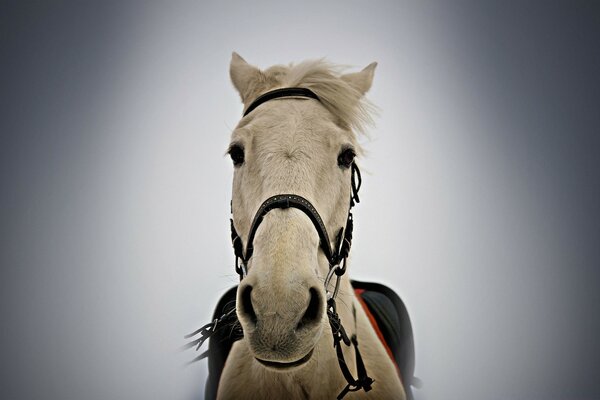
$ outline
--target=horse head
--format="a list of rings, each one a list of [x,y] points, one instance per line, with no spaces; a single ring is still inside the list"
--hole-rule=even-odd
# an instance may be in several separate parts
[[[328,288],[324,282],[332,266],[332,256],[326,254],[326,248],[337,249],[340,229],[347,226],[350,204],[354,158],[361,153],[356,134],[369,119],[368,106],[363,97],[371,86],[375,67],[375,62],[358,73],[341,74],[339,70],[321,60],[286,66],[274,66],[265,70],[255,68],[234,52],[230,67],[231,79],[242,100],[246,113],[232,133],[228,151],[234,166],[232,205],[232,226],[241,243],[245,244],[244,276],[238,288],[236,311],[251,353],[266,368],[278,370],[296,368],[306,364],[328,325],[327,304]],[[292,194],[307,202],[315,211],[330,241],[323,246],[323,234],[316,226],[313,215],[296,207],[278,207],[260,215],[260,225],[253,230],[257,213],[265,201],[281,194]],[[256,104],[258,97],[279,88],[303,88],[315,94],[315,99],[307,95],[289,95]],[[252,254],[248,256],[249,240]]]

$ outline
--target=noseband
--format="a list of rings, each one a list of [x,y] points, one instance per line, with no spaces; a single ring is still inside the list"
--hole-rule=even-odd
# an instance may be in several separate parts
[[[319,236],[319,245],[329,263],[330,272],[325,282],[326,290],[333,270],[338,277],[344,274],[347,259],[350,249],[352,240],[353,222],[351,210],[355,203],[359,203],[358,191],[361,184],[361,177],[359,168],[353,162],[352,167],[352,194],[345,228],[341,227],[336,236],[335,244],[332,248],[326,227],[319,213],[309,200],[301,196],[293,194],[281,194],[272,196],[265,200],[259,208],[254,217],[249,231],[248,240],[245,251],[242,240],[235,228],[233,219],[230,218],[231,238],[236,258],[236,271],[240,277],[240,282],[247,274],[247,265],[254,252],[253,242],[257,231],[267,213],[275,209],[281,209],[296,208],[308,216]],[[334,297],[340,282],[336,282],[336,289],[332,295]]]
[[[257,231],[265,216],[272,210],[294,208],[299,210],[309,217],[319,236],[319,246],[329,263],[329,270],[324,282],[325,290],[327,294],[327,312],[333,335],[337,358],[343,375],[348,384],[337,397],[342,399],[348,392],[363,389],[367,392],[371,389],[372,380],[368,375],[358,348],[358,341],[355,334],[349,339],[337,313],[335,299],[339,289],[341,276],[346,272],[346,261],[351,247],[353,226],[352,207],[360,201],[358,195],[361,184],[361,175],[358,167],[354,161],[351,165],[351,186],[350,203],[345,227],[340,227],[336,235],[333,248],[324,221],[312,203],[304,197],[294,194],[279,194],[267,198],[258,209],[253,219],[245,248],[242,240],[237,232],[232,217],[230,220],[231,236],[235,257],[235,269],[242,281],[248,274],[248,264],[254,252],[253,242]],[[320,100],[316,94],[307,88],[283,88],[270,91],[260,96],[250,104],[244,113],[244,117],[265,102],[282,97],[304,97]],[[200,333],[201,337],[189,345],[199,347],[215,330],[217,326],[235,317],[235,309],[188,336],[188,338]],[[341,346],[342,341],[346,346],[354,345],[355,350],[357,374],[359,378],[354,378],[345,361]],[[332,293],[328,289],[333,276],[337,277]],[[196,360],[206,357],[207,352],[199,356]],[[355,310],[353,306],[354,319],[356,324]]]

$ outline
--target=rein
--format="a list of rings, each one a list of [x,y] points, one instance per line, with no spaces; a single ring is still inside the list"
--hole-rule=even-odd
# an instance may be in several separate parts
[[[366,392],[371,391],[373,380],[368,375],[358,347],[358,340],[355,333],[349,338],[342,324],[337,312],[335,299],[339,290],[340,278],[346,271],[346,261],[350,251],[352,241],[353,223],[352,209],[355,204],[360,202],[358,194],[361,184],[361,175],[358,167],[354,161],[351,165],[351,187],[350,204],[345,227],[341,227],[336,234],[333,248],[325,225],[317,210],[310,201],[301,196],[293,194],[280,194],[267,198],[258,209],[252,222],[245,248],[242,240],[235,228],[233,216],[230,220],[231,236],[235,257],[235,269],[239,276],[241,281],[248,275],[248,264],[254,252],[253,242],[256,233],[266,214],[275,209],[295,208],[306,214],[313,224],[319,236],[320,241],[319,246],[328,260],[329,270],[324,283],[327,296],[327,313],[333,336],[333,340],[339,365],[347,384],[336,398],[341,399],[349,392],[353,392],[362,389]],[[258,97],[246,110],[242,116],[247,115],[263,103],[273,99],[285,97],[305,97],[320,100],[316,94],[307,88],[284,88],[270,91]],[[184,348],[196,347],[197,351],[206,339],[214,333],[218,326],[223,326],[225,322],[237,321],[234,308],[226,314],[185,337],[190,338],[200,334],[199,338],[187,344]],[[353,376],[346,363],[342,349],[342,343],[347,346],[354,346],[356,359],[357,379]],[[191,362],[197,361],[208,356],[210,351],[206,351]],[[333,293],[328,290],[329,286],[334,276],[336,277]],[[356,326],[356,311],[353,306],[354,321]]]

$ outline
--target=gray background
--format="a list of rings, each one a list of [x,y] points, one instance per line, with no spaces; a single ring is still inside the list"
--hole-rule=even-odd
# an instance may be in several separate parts
[[[417,399],[562,399],[567,400],[600,399],[599,291],[600,117],[600,3],[591,1],[463,2],[259,2],[64,2],[0,2],[1,262],[1,399],[201,399],[207,364],[181,368],[194,354],[177,352],[185,334],[207,321],[220,294],[236,282],[228,236],[228,212],[232,166],[224,155],[230,132],[240,118],[241,104],[228,79],[228,65],[232,49],[260,67],[318,57],[360,68],[375,60],[380,62],[369,98],[382,109],[365,147],[363,201],[357,208],[352,277],[387,283],[407,302],[416,334],[417,374],[425,383]]]

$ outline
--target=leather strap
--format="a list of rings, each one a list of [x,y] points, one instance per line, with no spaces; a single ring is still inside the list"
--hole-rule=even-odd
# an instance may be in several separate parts
[[[321,217],[312,204],[307,200],[301,196],[292,194],[279,194],[271,197],[264,201],[256,213],[249,232],[248,241],[243,259],[245,263],[252,257],[253,251],[253,241],[258,228],[263,220],[265,215],[270,211],[277,208],[283,209],[292,208],[298,209],[306,214],[313,224],[318,233],[320,240],[320,246],[331,264],[335,262],[336,251],[331,249],[328,233]]]
[[[336,303],[334,298],[329,298],[327,305],[327,311],[337,356],[339,366],[347,384],[337,396],[338,400],[342,399],[349,392],[357,391],[362,389],[366,392],[371,391],[374,380],[368,376],[365,365],[358,347],[358,340],[355,333],[350,339],[341,323],[336,308]],[[353,345],[355,350],[355,357],[357,373],[357,378],[354,378],[345,360],[341,345],[343,343],[347,346]],[[356,329],[356,310],[353,305],[353,316]]]
[[[303,97],[315,99],[320,101],[319,97],[312,91],[310,89],[297,87],[290,88],[282,88],[273,90],[263,94],[254,100],[248,107],[243,114],[244,117],[254,110],[256,108],[262,104],[270,100],[283,97]]]

